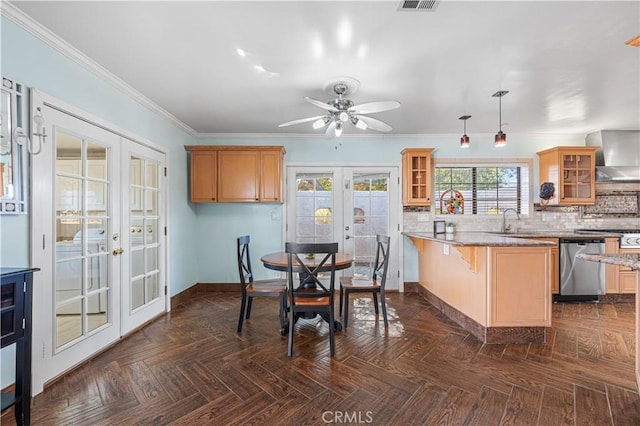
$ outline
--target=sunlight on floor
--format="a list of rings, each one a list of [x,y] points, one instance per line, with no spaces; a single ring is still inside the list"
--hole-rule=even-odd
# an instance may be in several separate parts
[[[390,337],[401,337],[405,331],[404,326],[399,320],[396,310],[387,303],[387,313],[389,325],[388,330],[385,331],[383,318],[381,308],[379,315],[376,316],[372,298],[370,297],[350,298],[350,315],[348,327],[372,334],[383,335]]]

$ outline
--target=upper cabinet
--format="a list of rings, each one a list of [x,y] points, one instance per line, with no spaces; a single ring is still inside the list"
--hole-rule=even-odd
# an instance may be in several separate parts
[[[281,203],[283,190],[282,170],[284,151],[283,146],[185,146],[186,150],[191,152],[191,202],[258,203]]]
[[[555,191],[553,197],[549,199],[548,204],[557,205],[589,205],[595,203],[595,152],[598,147],[561,146],[538,152],[539,160],[539,183],[550,182],[554,183]]]
[[[432,172],[431,167],[431,158],[432,148],[411,148],[402,151],[403,197],[403,206],[431,206],[431,176]]]

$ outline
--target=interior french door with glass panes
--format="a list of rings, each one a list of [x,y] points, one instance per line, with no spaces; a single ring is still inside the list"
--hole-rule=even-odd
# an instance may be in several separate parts
[[[375,252],[376,234],[391,235],[391,251],[387,289],[398,289],[398,239],[400,201],[399,196],[398,171],[397,167],[338,167],[290,166],[287,170],[287,190],[288,194],[286,241],[305,242],[339,242],[340,251],[349,253],[354,260],[352,268],[341,272],[348,276],[371,277]]]
[[[112,133],[50,107],[43,108],[49,137],[40,154],[32,157],[33,184],[33,260],[42,270],[41,290],[34,292],[33,334],[34,349],[33,373],[36,392],[40,381],[51,379],[86,359],[88,354],[94,353],[118,340],[120,336],[120,293],[121,285],[120,264],[111,253],[121,245],[114,238],[120,231],[120,173],[118,165],[120,156],[120,137]]]
[[[41,268],[40,289],[33,295],[33,394],[41,392],[45,383],[77,365],[166,310],[166,218],[165,153],[128,139],[109,129],[108,124],[79,110],[32,90],[32,102],[44,112],[47,138],[40,154],[32,156],[32,196],[31,253],[33,264]]]
[[[128,187],[128,197],[123,197],[122,212],[128,212],[126,225],[123,229],[122,244],[125,255],[122,260],[125,283],[122,294],[122,333],[126,334],[163,312],[166,308],[164,263],[165,257],[165,229],[164,216],[160,214],[165,208],[162,187],[164,175],[164,154],[131,142],[123,151],[122,164],[128,164],[128,168],[123,170],[124,182],[123,187]]]

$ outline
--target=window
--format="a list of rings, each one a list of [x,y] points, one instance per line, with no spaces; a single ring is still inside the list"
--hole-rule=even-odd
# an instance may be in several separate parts
[[[442,162],[437,164],[435,168],[435,180],[436,214],[496,215],[501,213],[508,208],[512,208],[521,214],[529,214],[529,176],[530,164],[526,162],[502,163],[488,163],[476,162],[472,164]]]

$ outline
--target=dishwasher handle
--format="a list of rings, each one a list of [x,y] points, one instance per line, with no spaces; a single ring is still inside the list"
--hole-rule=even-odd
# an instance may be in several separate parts
[[[594,244],[604,244],[606,239],[602,238],[560,238],[559,241],[560,244],[576,244],[581,245]]]

